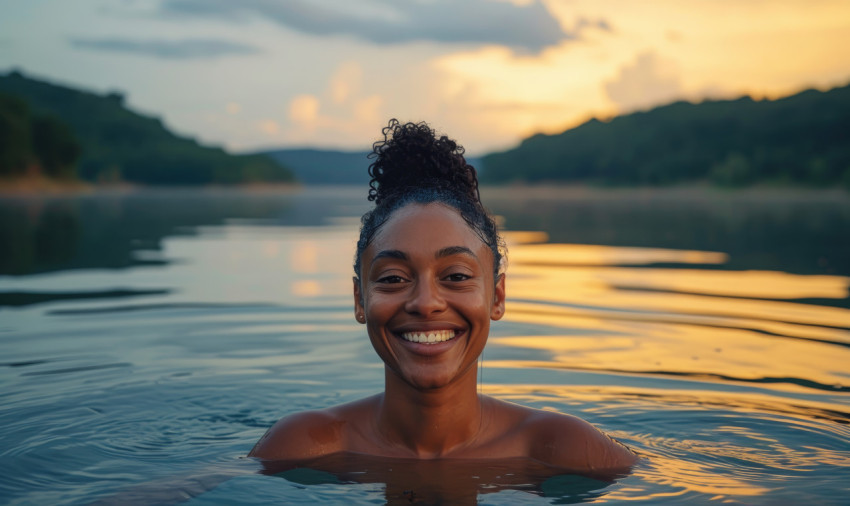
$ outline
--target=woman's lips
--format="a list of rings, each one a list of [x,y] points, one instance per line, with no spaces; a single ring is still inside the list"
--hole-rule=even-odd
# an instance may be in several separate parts
[[[451,340],[455,337],[456,333],[454,330],[429,330],[425,331],[420,331],[404,332],[400,334],[403,339],[410,342],[424,344],[435,344]]]

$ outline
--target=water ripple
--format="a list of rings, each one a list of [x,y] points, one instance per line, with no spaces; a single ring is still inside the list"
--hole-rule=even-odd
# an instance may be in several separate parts
[[[122,363],[98,364],[74,367],[39,371],[30,371],[21,373],[21,376],[37,376],[44,375],[63,374],[97,370],[115,368],[132,367],[133,363],[121,362]]]

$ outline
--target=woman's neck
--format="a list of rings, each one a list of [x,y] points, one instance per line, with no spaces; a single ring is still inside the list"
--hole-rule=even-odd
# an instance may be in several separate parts
[[[477,392],[476,370],[474,367],[448,385],[439,388],[423,390],[411,386],[387,368],[385,392],[377,408],[376,426],[379,436],[393,446],[406,448],[415,458],[437,458],[446,456],[474,441],[482,429],[482,404]]]

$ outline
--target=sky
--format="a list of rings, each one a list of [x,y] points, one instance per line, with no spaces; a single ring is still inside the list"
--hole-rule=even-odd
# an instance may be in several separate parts
[[[778,98],[812,87],[826,90],[850,81],[850,0],[54,0],[0,0],[0,72],[19,70],[30,76],[101,93],[121,91],[134,111],[162,118],[172,131],[237,152],[289,147],[367,150],[390,118],[426,122],[461,142],[473,156],[511,148],[533,133],[558,133],[594,117],[606,118],[682,99],[693,101],[739,97]]]

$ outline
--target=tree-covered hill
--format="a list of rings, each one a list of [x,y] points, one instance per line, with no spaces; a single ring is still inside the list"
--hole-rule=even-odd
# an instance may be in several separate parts
[[[850,85],[825,92],[810,90],[782,99],[755,101],[749,97],[726,101],[708,101],[697,104],[678,102],[651,110],[617,117],[605,122],[594,119],[557,135],[536,135],[524,140],[517,148],[483,157],[482,180],[491,183],[526,182],[582,182],[607,185],[657,185],[707,181],[722,185],[737,186],[760,182],[820,186],[850,185]]]
[[[220,148],[203,146],[193,139],[178,136],[170,132],[158,118],[143,116],[126,108],[123,95],[116,93],[100,95],[29,78],[18,72],[0,75],[0,156],[0,176],[15,176],[23,171],[22,166],[39,166],[42,173],[54,175],[44,164],[45,157],[54,156],[37,153],[33,142],[37,138],[35,124],[49,124],[54,131],[52,139],[65,141],[66,153],[58,158],[63,164],[63,173],[67,178],[74,174],[86,181],[122,181],[145,184],[224,184],[260,181],[288,182],[294,180],[291,171],[264,155],[231,155]],[[73,158],[69,144],[76,144],[79,149],[76,165],[66,162]],[[59,153],[59,147],[54,145],[53,150]]]
[[[69,127],[55,116],[47,114],[34,115],[25,100],[15,96],[0,93],[0,176],[13,178],[38,174],[57,179],[68,180],[74,178],[74,165],[80,154],[80,146]]]

